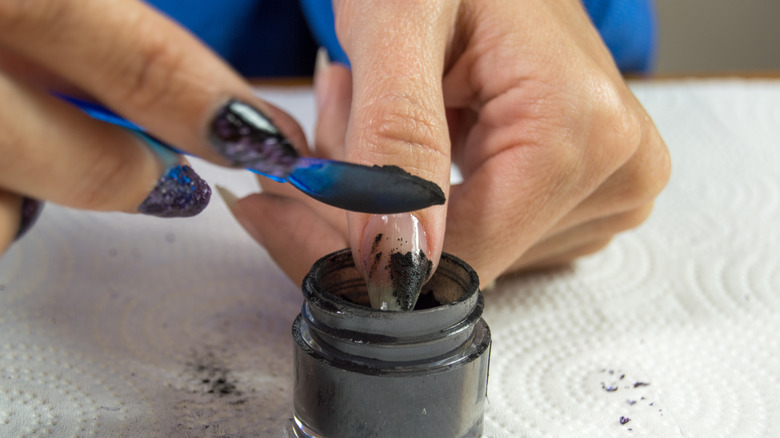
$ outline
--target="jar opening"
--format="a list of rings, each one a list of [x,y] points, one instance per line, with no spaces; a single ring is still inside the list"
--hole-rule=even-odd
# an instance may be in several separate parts
[[[372,310],[365,281],[355,265],[351,254],[347,249],[333,254],[317,262],[310,275],[314,273],[311,284],[322,294],[336,299],[368,310]],[[438,268],[432,277],[423,287],[415,307],[412,312],[431,309],[461,301],[474,293],[478,284],[476,274],[461,261],[448,255],[442,258]]]
[[[333,295],[355,305],[371,308],[369,297],[367,290],[365,289],[345,290],[341,290],[331,295]],[[434,308],[449,303],[439,301],[432,289],[427,289],[423,288],[415,306],[414,311]]]

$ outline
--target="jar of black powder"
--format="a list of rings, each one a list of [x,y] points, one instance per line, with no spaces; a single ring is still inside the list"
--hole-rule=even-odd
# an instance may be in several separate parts
[[[484,304],[477,275],[466,263],[451,255],[443,254],[438,269],[423,289],[414,311],[384,311],[370,308],[364,279],[355,267],[350,250],[343,250],[324,257],[314,264],[303,283],[304,305],[293,325],[295,378],[294,389],[294,431],[297,437],[338,438],[361,437],[411,437],[444,438],[477,437],[481,435],[487,387],[489,358],[491,341],[489,328],[481,317]]]

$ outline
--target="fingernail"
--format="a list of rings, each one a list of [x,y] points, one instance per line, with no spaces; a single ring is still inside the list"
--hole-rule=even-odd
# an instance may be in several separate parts
[[[43,207],[43,203],[35,199],[24,197],[22,201],[21,214],[18,230],[14,240],[20,239],[32,226],[36,222],[38,217],[39,217]]]
[[[320,47],[317,52],[315,60],[315,75],[320,74],[326,71],[330,64],[330,59],[327,51],[324,47]]]
[[[326,76],[330,62],[327,51],[324,47],[320,47],[317,52],[315,63],[314,80],[315,101],[317,106],[317,110],[319,114],[322,114],[326,106],[329,93],[328,94],[329,85]]]
[[[251,222],[247,220],[244,214],[238,205],[238,197],[228,189],[219,185],[215,185],[216,191],[223,200],[233,216],[244,229],[257,240],[260,245],[264,245],[262,238],[262,234]]]
[[[235,214],[236,207],[238,202],[238,197],[232,192],[228,189],[224,187],[219,185],[214,185],[217,192],[223,200],[228,208]]]
[[[210,201],[211,191],[209,185],[188,165],[177,165],[167,169],[147,198],[137,209],[142,214],[168,218],[175,217],[191,217],[203,211]]]
[[[157,157],[164,171],[154,188],[143,202],[138,206],[137,211],[142,214],[168,218],[177,217],[190,217],[196,215],[205,209],[210,200],[211,190],[208,184],[189,166],[181,163],[182,157],[165,145],[148,135],[139,133],[134,133]]]
[[[254,170],[269,176],[280,178],[284,178],[291,173],[298,159],[298,154],[286,138],[266,115],[259,110],[245,103],[235,100],[231,100],[219,110],[210,125],[210,141],[216,149],[231,165]]]
[[[387,310],[413,310],[422,287],[431,275],[432,263],[428,256],[428,246],[425,232],[418,218],[411,214],[407,214],[375,215],[370,219],[364,231],[361,255],[371,306],[376,309]]]

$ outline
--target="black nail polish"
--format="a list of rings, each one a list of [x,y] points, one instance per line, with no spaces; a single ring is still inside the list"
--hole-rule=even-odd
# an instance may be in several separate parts
[[[32,226],[40,215],[43,207],[43,202],[30,198],[24,197],[22,203],[20,222],[15,240],[20,239]]]
[[[210,140],[219,153],[235,166],[251,169],[270,176],[284,178],[291,173],[298,159],[298,154],[285,137],[265,114],[253,107],[242,102],[232,100],[218,111],[210,126]]]
[[[143,214],[161,217],[189,217],[198,214],[208,205],[211,195],[211,190],[208,184],[191,168],[185,165],[179,165],[170,168],[160,180],[144,202],[138,207],[138,211]]]
[[[428,260],[424,252],[421,250],[415,254],[411,252],[402,253],[396,252],[390,254],[388,268],[393,286],[394,293],[399,304],[402,310],[411,310],[414,308],[422,287],[430,276],[432,267],[432,262]]]

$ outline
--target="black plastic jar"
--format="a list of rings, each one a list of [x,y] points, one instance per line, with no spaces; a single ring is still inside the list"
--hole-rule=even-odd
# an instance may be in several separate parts
[[[365,282],[355,267],[350,250],[343,250],[324,257],[313,265],[302,286],[305,301],[292,329],[295,343],[294,430],[297,437],[337,438],[362,437],[403,437],[450,438],[477,437],[481,435],[487,387],[491,332],[481,316],[484,305],[477,275],[466,263],[445,253],[434,276],[424,287],[415,310],[403,312],[374,310],[369,306]]]

